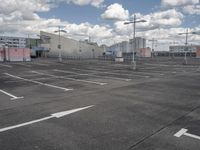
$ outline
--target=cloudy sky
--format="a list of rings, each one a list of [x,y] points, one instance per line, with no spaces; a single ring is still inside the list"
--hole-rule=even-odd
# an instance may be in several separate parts
[[[144,37],[149,40],[153,38],[157,40],[156,46],[159,50],[161,45],[184,44],[184,35],[181,36],[177,33],[184,33],[188,27],[190,32],[196,31],[200,32],[200,4],[199,0],[0,0],[0,35],[25,36],[29,35],[35,37],[41,30],[43,31],[54,32],[60,26],[67,31],[67,37],[83,40],[90,36],[92,41],[97,42],[100,44],[106,44],[110,45],[122,41],[130,39],[133,32],[132,25],[124,25],[124,21],[133,20],[133,16],[135,13],[138,19],[144,19],[148,22],[142,23],[138,23],[136,26],[136,36]],[[196,44],[200,43],[200,35],[189,35],[189,44]]]

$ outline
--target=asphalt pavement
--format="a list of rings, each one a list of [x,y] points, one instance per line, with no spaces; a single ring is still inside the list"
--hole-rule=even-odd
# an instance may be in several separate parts
[[[0,62],[0,150],[199,150],[200,146],[200,62],[197,60],[187,65],[183,65],[181,59],[167,58],[150,58],[137,60],[137,70],[132,70],[132,65],[128,63],[115,63],[111,61],[95,60],[64,60],[61,64],[55,59],[37,59],[30,62],[8,62],[4,63]]]

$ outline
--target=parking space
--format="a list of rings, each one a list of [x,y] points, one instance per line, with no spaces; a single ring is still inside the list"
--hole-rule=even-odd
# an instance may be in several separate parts
[[[31,150],[35,149],[40,150],[52,149],[65,150],[132,150],[138,149],[139,150],[147,149],[152,150],[158,149],[168,150],[187,149],[198,150],[200,146],[199,140],[192,137],[189,135],[200,136],[199,119],[200,110],[199,91],[200,87],[199,83],[200,79],[198,65],[184,66],[175,60],[163,61],[157,58],[156,60],[138,60],[137,69],[133,71],[130,64],[119,64],[111,62],[89,60],[64,60],[61,64],[53,59],[36,60],[32,62],[22,63],[5,63],[0,66],[0,149],[5,150],[17,149],[22,150]],[[182,129],[187,129],[180,137],[174,136]]]

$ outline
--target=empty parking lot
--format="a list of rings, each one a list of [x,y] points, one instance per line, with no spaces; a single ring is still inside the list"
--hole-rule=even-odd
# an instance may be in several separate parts
[[[200,69],[198,64],[184,65],[175,59],[152,59],[138,61],[137,70],[133,71],[129,63],[119,64],[108,61],[104,61],[66,60],[59,64],[56,59],[47,59],[24,63],[0,63],[0,150],[7,150],[95,150],[186,150],[190,149],[194,150],[198,150],[200,146],[200,140],[198,139],[200,135],[200,91]]]

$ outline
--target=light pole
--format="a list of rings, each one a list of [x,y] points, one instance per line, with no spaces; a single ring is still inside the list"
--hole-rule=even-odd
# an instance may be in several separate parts
[[[186,66],[187,64],[187,57],[188,43],[188,34],[194,34],[192,32],[190,33],[188,32],[188,28],[187,28],[185,33],[179,33],[179,35],[181,35],[185,34],[186,35],[185,40],[185,54],[184,59]]]
[[[61,49],[62,48],[61,45],[61,32],[66,33],[68,32],[66,31],[61,29],[61,26],[58,26],[58,30],[54,31],[56,34],[58,31],[59,35],[58,44],[59,54],[58,59],[59,57],[59,62],[62,62],[62,58]]]
[[[154,55],[154,48],[155,42],[159,41],[154,39],[156,38],[151,38],[153,39],[148,41],[152,42],[152,59]]]
[[[177,42],[174,40],[168,44],[171,44],[169,45],[176,46],[176,44],[179,44],[179,42]],[[173,58],[174,56],[175,50],[170,50],[169,52],[171,56],[171,53]]]
[[[136,30],[136,23],[144,22],[148,22],[145,20],[136,20],[136,15],[134,15],[134,20],[132,21],[124,22],[124,25],[133,24],[133,40],[132,44],[133,52],[133,56],[132,60],[133,66],[133,70],[136,70],[136,67],[135,54],[134,55],[136,48],[136,39],[135,38],[136,32],[135,28]],[[134,41],[134,45],[133,47],[133,43]]]

